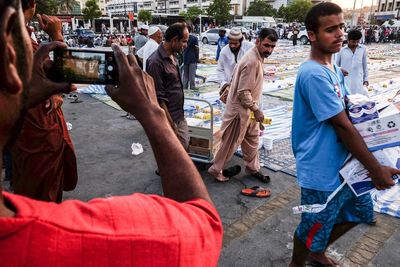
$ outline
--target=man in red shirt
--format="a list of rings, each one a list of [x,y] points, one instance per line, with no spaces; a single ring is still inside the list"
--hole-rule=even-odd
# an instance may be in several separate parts
[[[67,191],[72,190],[76,187],[77,181],[77,167],[75,154],[73,144],[68,132],[63,112],[61,108],[63,101],[61,95],[53,95],[27,111],[23,124],[22,130],[17,140],[11,149],[13,162],[13,184],[15,193],[39,200],[58,202],[62,201],[63,190]],[[54,41],[63,41],[61,21],[56,17],[42,15],[38,15],[40,26],[50,37]],[[35,13],[36,4],[35,0],[22,0],[21,2],[24,14],[25,22],[31,21]],[[31,41],[34,53],[39,48],[39,44],[33,38]]]
[[[107,92],[121,107],[135,116],[142,125],[151,143],[161,176],[164,196],[137,194],[126,196],[94,199],[86,203],[74,199],[59,204],[34,200],[25,197],[3,192],[0,184],[0,252],[1,266],[216,266],[222,244],[222,224],[199,173],[177,138],[167,120],[164,110],[159,107],[155,93],[153,80],[139,68],[133,55],[126,56],[119,47],[114,45],[114,52],[118,66],[120,83],[118,87],[107,86]],[[5,148],[9,146],[18,133],[25,109],[34,106],[48,98],[53,94],[70,91],[77,88],[66,83],[53,83],[46,78],[45,72],[51,62],[48,58],[49,52],[57,47],[67,48],[65,44],[58,42],[53,42],[40,47],[32,61],[32,49],[17,0],[0,0],[0,83],[0,159]]]

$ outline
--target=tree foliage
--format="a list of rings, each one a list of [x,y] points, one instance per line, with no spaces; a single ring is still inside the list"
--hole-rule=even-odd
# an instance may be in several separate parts
[[[311,0],[295,0],[289,4],[285,9],[284,18],[286,22],[304,22],[306,14],[312,6]]]
[[[94,27],[94,19],[99,18],[102,14],[96,0],[88,0],[86,3],[85,7],[82,11],[83,15],[84,15],[84,19],[93,21],[92,22],[92,27]]]
[[[43,14],[52,15],[57,14],[59,6],[58,1],[54,0],[36,0],[36,12],[39,14]]]
[[[287,8],[283,5],[282,4],[278,10],[277,9],[276,17],[279,18],[283,18],[286,23],[285,17],[287,12]]]
[[[138,20],[144,22],[151,22],[152,20],[152,16],[151,12],[143,9],[141,9],[138,14]]]
[[[202,10],[197,6],[192,6],[187,9],[187,12],[180,12],[179,15],[184,17],[185,19],[185,20],[193,22],[202,14]]]
[[[231,16],[229,12],[230,8],[230,0],[214,0],[210,5],[207,11],[208,15],[214,18],[217,22],[217,24],[225,25],[225,24],[229,19],[230,21]]]
[[[249,7],[246,12],[246,15],[249,16],[275,16],[277,12],[272,6],[265,1],[263,0],[256,0],[253,2],[251,2]]]

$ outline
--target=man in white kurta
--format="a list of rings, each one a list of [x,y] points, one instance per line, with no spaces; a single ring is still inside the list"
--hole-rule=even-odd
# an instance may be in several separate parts
[[[248,50],[250,50],[254,45],[244,39],[240,29],[238,28],[232,28],[228,36],[228,45],[224,47],[221,51],[217,67],[217,76],[219,80],[221,87],[225,84],[231,82],[233,71],[236,65]]]
[[[149,39],[143,47],[137,51],[137,55],[142,59],[143,63],[143,70],[146,71],[146,62],[149,57],[157,50],[160,43],[162,42],[163,36],[162,32],[159,27],[155,26],[151,26],[148,31]]]
[[[360,40],[362,36],[361,32],[357,30],[351,30],[348,34],[348,45],[341,49],[341,50],[336,56],[336,64],[348,73],[348,76],[345,77],[345,82],[351,94],[362,94],[368,96],[368,91],[363,87],[369,85],[368,80],[367,53],[365,45],[360,45]]]
[[[219,181],[223,182],[229,180],[229,176],[234,176],[240,172],[240,166],[231,167],[233,171],[222,170],[226,164],[240,145],[243,153],[243,157],[247,173],[256,178],[264,182],[269,182],[269,177],[263,175],[260,171],[260,167],[258,151],[259,135],[259,123],[263,121],[264,117],[263,113],[259,108],[257,104],[259,101],[262,93],[263,77],[263,62],[272,52],[276,44],[278,37],[273,29],[262,28],[256,41],[256,46],[249,50],[238,63],[234,72],[230,89],[225,108],[221,130],[222,134],[220,147],[215,156],[213,164],[207,171]],[[254,113],[255,120],[250,119],[250,112]]]

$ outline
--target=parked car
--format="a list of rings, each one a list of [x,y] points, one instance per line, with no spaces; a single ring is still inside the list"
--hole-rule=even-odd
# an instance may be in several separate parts
[[[300,39],[300,43],[304,45],[309,43],[309,40],[307,31],[305,26],[301,26],[299,30],[298,39],[299,41]],[[292,31],[289,31],[287,35],[287,38],[291,40],[292,40],[293,36],[293,35]],[[343,42],[345,45],[348,41],[347,39],[348,33],[345,32],[344,35],[344,42]]]
[[[78,37],[80,39],[93,39],[97,36],[95,34],[92,30],[86,29],[77,29],[69,36],[74,37]]]
[[[218,32],[219,34],[219,28],[212,28],[201,34],[200,39],[204,44],[214,43],[216,44],[219,38]],[[226,34],[229,34],[229,29],[226,29]]]
[[[301,26],[299,30],[299,33],[297,37],[301,44],[305,45],[305,44],[309,43],[309,40],[306,28],[305,26]],[[293,36],[293,32],[291,31],[290,30],[287,36],[288,39],[292,40]]]

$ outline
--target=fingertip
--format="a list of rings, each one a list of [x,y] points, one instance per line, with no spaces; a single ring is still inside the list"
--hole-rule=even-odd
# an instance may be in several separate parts
[[[112,95],[114,87],[114,85],[108,84],[105,86],[106,93],[110,96]]]

